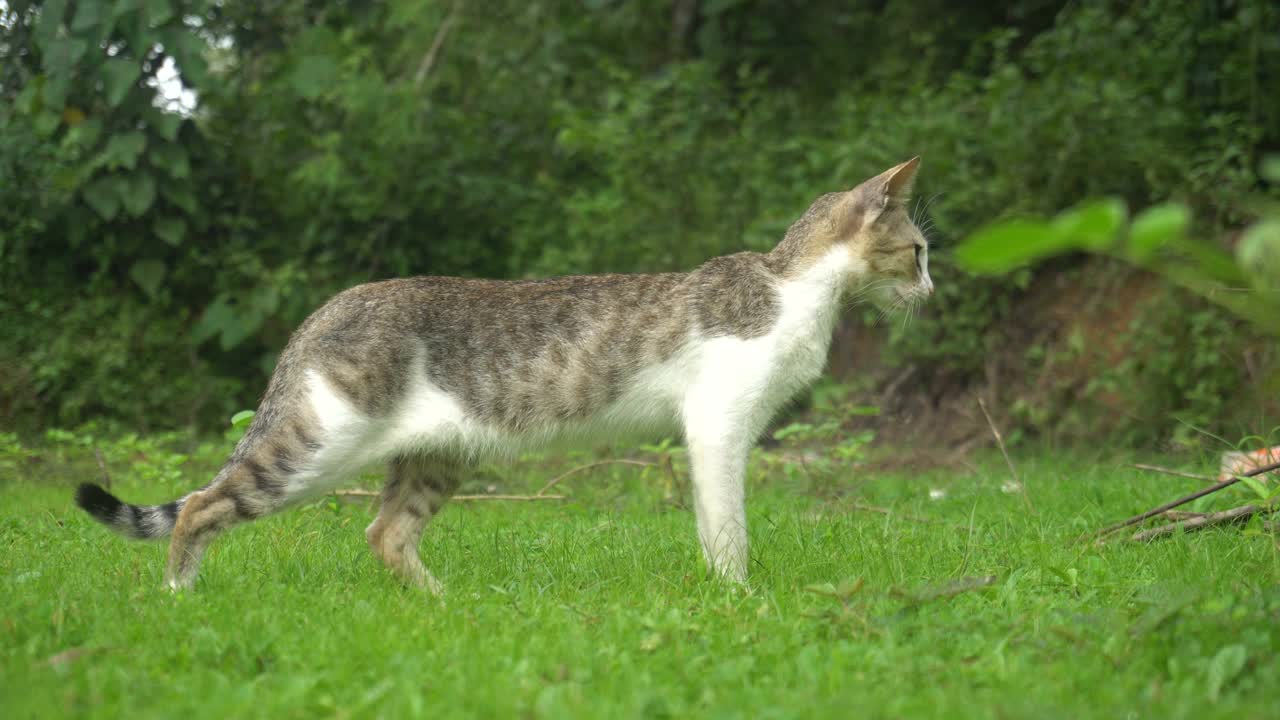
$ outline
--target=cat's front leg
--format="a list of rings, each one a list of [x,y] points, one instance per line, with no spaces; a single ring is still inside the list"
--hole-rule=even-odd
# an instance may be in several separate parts
[[[687,440],[693,477],[695,508],[699,537],[707,563],[714,572],[734,582],[745,582],[747,574],[748,550],[744,489],[747,443],[740,438],[714,429],[695,425],[687,429]]]

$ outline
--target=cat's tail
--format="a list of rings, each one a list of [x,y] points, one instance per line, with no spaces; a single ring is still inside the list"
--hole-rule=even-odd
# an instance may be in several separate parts
[[[169,536],[172,532],[179,513],[187,498],[183,497],[163,505],[145,506],[127,504],[96,484],[85,483],[80,485],[76,494],[76,504],[97,520],[117,532],[135,539],[156,539]]]

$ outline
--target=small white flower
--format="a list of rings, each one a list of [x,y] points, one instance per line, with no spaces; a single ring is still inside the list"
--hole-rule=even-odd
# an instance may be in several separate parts
[[[946,490],[941,488],[931,488],[929,491],[929,498],[932,500],[940,500],[946,497]]]

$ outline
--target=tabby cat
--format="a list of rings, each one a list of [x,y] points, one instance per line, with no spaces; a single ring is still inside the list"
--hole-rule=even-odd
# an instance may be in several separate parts
[[[111,528],[138,539],[172,536],[165,580],[174,590],[193,586],[204,551],[219,532],[335,488],[372,462],[389,465],[379,514],[365,532],[373,551],[407,582],[439,593],[440,585],[417,556],[423,528],[459,485],[463,473],[480,460],[514,456],[547,443],[682,433],[691,461],[698,536],[710,569],[734,581],[746,580],[748,546],[744,507],[744,477],[749,449],[778,409],[822,372],[841,306],[863,297],[886,309],[913,304],[932,293],[926,242],[905,208],[920,158],[913,158],[853,188],[819,197],[770,253],[743,252],[711,259],[689,273],[588,275],[533,281],[497,281],[428,276],[363,284],[338,294],[310,316],[293,335],[282,354],[252,423],[221,470],[207,486],[164,505],[128,505],[94,484],[81,485],[76,498],[80,507]]]

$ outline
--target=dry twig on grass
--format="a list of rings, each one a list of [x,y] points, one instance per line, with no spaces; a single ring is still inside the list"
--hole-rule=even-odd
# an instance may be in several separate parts
[[[1245,473],[1225,480],[1152,509],[1101,529],[1090,536],[1099,541],[1117,531],[1148,519],[1237,483],[1243,478],[1251,477],[1280,469],[1280,462],[1256,468]]]
[[[1190,532],[1214,526],[1242,522],[1247,520],[1256,514],[1270,512],[1274,508],[1265,508],[1253,505],[1247,505],[1227,510],[1208,514],[1159,526],[1138,532],[1131,537],[1131,541],[1142,542],[1153,540],[1181,531]]]
[[[1133,463],[1130,467],[1184,478],[1200,480],[1206,482],[1216,482],[1218,479],[1212,476],[1185,472],[1169,468],[1153,465],[1138,463]]]
[[[455,495],[450,498],[451,501],[459,501],[463,502],[470,501],[492,500],[515,501],[562,500],[567,497],[563,495],[548,495],[544,494],[532,495],[519,495],[494,494],[490,495]],[[378,497],[382,494],[377,491],[359,489],[335,490],[334,495],[345,497]]]
[[[550,489],[566,478],[573,475],[596,467],[613,464],[622,464],[649,467],[655,466],[655,463],[651,462],[626,459],[611,459],[594,462],[571,469],[554,478],[536,493],[537,496],[542,496]]]
[[[982,398],[978,396],[978,404],[987,422],[1010,471],[1014,482],[1029,511],[1035,514],[1035,509],[1028,495],[1026,486],[1020,479],[1003,442],[1002,435],[996,427],[988,411]]]

